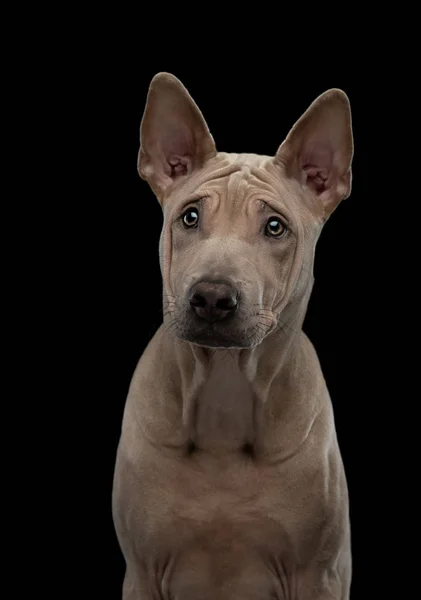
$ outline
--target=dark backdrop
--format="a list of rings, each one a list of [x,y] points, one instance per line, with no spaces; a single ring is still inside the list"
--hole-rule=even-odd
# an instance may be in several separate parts
[[[375,455],[370,438],[378,408],[372,364],[377,342],[371,326],[375,314],[377,245],[373,236],[380,199],[369,192],[371,99],[366,82],[345,63],[339,68],[306,69],[256,61],[225,61],[220,57],[207,65],[190,62],[181,56],[159,60],[137,53],[138,45],[125,42],[123,35],[118,44],[112,41],[90,51],[76,98],[83,111],[84,134],[78,142],[89,174],[73,204],[79,222],[74,240],[75,248],[83,237],[83,247],[76,299],[80,305],[84,322],[83,349],[87,356],[86,368],[89,378],[94,380],[93,395],[83,399],[95,415],[88,469],[93,496],[80,498],[81,506],[95,529],[89,573],[96,582],[95,589],[103,588],[108,597],[119,599],[124,568],[111,517],[111,494],[114,463],[127,389],[137,361],[161,321],[161,278],[158,259],[158,242],[162,220],[160,206],[146,183],[139,178],[136,168],[140,124],[149,81],[160,70],[172,72],[184,83],[203,112],[219,150],[273,154],[294,123],[317,95],[331,87],[340,87],[348,94],[352,107],[355,147],[352,195],[340,205],[325,226],[316,251],[315,284],[304,327],[317,350],[333,401],[338,436],[348,478],[352,526],[354,567],[353,600],[372,597],[363,581],[370,580],[374,562],[367,541],[367,521],[376,509],[372,497],[377,472],[372,467]]]

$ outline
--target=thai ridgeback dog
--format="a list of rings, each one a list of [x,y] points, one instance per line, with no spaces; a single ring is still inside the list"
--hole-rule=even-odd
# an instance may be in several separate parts
[[[142,355],[130,385],[117,454],[113,490],[113,520],[126,564],[123,600],[349,600],[352,569],[348,489],[336,432],[331,401],[317,355],[302,327],[313,284],[313,265],[316,242],[324,224],[341,200],[350,196],[353,137],[349,99],[343,91],[334,88],[319,96],[296,123],[273,157],[219,152],[198,107],[180,81],[168,73],[158,73],[151,81],[140,129],[139,174],[150,185],[162,207],[164,219],[158,251],[163,282],[163,322]]]

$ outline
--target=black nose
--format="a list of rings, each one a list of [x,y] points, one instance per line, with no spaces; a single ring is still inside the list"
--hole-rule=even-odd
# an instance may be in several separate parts
[[[237,291],[228,284],[203,281],[196,284],[191,288],[189,296],[190,305],[196,314],[201,318],[208,321],[213,321],[222,319],[226,317],[236,309],[238,296]]]

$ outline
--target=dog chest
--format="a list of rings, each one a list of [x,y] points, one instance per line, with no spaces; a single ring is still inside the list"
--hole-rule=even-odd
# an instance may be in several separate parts
[[[121,485],[117,485],[116,509],[124,523],[123,529],[130,532],[134,555],[145,557],[148,580],[163,564],[167,570],[163,579],[173,598],[194,599],[200,590],[200,598],[240,598],[258,600],[268,597],[285,598],[274,593],[281,588],[280,578],[291,571],[285,561],[301,561],[312,543],[313,529],[317,529],[326,515],[316,488],[323,482],[315,483],[313,496],[298,488],[296,480],[287,482],[288,473],[263,465],[240,453],[225,459],[200,450],[190,456],[178,457],[163,456],[158,450],[145,446],[135,472],[133,465],[120,458]],[[306,540],[305,548],[298,544],[298,540]]]

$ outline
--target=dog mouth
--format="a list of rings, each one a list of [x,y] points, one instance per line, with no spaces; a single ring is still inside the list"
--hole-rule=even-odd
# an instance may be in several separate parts
[[[223,328],[216,322],[211,322],[195,330],[186,331],[185,336],[186,341],[189,341],[198,345],[214,348],[218,348],[243,347],[239,336],[229,332],[224,328]]]
[[[182,340],[201,346],[212,348],[233,348],[242,349],[251,348],[259,344],[263,340],[262,328],[251,325],[244,328],[243,319],[233,318],[222,320],[208,321],[204,321],[193,315],[189,314],[177,320],[171,328],[174,336]]]

